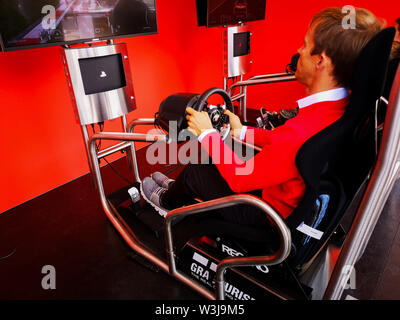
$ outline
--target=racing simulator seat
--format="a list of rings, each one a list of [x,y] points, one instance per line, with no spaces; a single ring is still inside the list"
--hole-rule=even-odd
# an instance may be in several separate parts
[[[154,125],[154,119],[136,119],[129,126],[129,133],[100,133],[93,135],[90,141],[91,162],[102,205],[108,218],[133,250],[161,269],[188,285],[209,299],[263,299],[267,298],[288,299],[340,299],[349,276],[344,270],[346,266],[353,266],[362,254],[400,170],[399,160],[400,148],[400,73],[398,73],[391,94],[379,154],[376,154],[376,102],[382,94],[390,50],[394,35],[394,28],[388,28],[379,33],[363,50],[359,59],[352,83],[350,102],[343,116],[334,123],[308,140],[300,149],[296,158],[296,164],[306,184],[306,191],[303,199],[293,214],[285,221],[267,204],[255,196],[243,194],[197,203],[170,211],[163,222],[166,253],[165,258],[140,240],[118,212],[118,206],[107,198],[104,192],[95,146],[96,142],[101,139],[126,141],[132,144],[133,169],[137,187],[140,180],[134,145],[134,141],[170,142],[168,135],[155,135],[132,133],[136,125]],[[191,238],[177,254],[175,246],[172,225],[185,216],[196,216],[201,213],[238,204],[248,204],[260,208],[275,225],[275,235],[267,234],[262,230],[234,225],[208,217],[198,225],[198,236]],[[333,267],[324,280],[318,280],[316,265],[326,263]],[[329,250],[331,245],[339,252],[337,261],[324,261],[324,251]],[[318,236],[299,232],[298,228],[303,223],[320,232]],[[208,90],[199,100],[204,101],[213,91]],[[347,229],[342,227],[341,223],[348,223]]]

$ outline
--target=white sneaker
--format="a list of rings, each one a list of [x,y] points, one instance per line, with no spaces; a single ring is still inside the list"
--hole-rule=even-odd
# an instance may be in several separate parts
[[[160,202],[160,198],[161,196],[167,189],[159,186],[152,178],[148,177],[147,177],[143,179],[143,180],[140,187],[141,191],[141,193],[146,201],[155,208],[155,209],[161,216],[165,217],[169,211],[161,206]]]

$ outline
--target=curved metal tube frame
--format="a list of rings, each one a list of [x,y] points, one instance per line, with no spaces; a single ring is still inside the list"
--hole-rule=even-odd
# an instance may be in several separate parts
[[[240,81],[233,84],[228,90],[228,94],[231,96],[233,90],[237,87],[244,87],[244,91],[230,98],[234,101],[243,98],[243,113],[241,107],[240,110],[240,114],[244,113],[243,114],[244,121],[247,121],[247,87],[253,85],[277,83],[293,81],[297,80],[294,74],[282,73],[277,73],[275,74],[271,74],[255,76],[245,81]]]
[[[277,77],[285,77],[290,75],[294,75],[294,73],[290,73],[284,72],[282,73],[276,73],[270,74],[258,75],[250,77],[249,80],[262,79]]]
[[[165,233],[170,272],[173,275],[176,271],[175,256],[173,246],[172,229],[171,231],[172,221],[176,218],[195,214],[211,210],[225,208],[241,204],[246,204],[254,206],[264,211],[268,217],[270,217],[277,227],[280,235],[280,247],[277,252],[270,256],[232,258],[224,259],[218,264],[216,272],[216,281],[217,299],[224,300],[225,296],[225,288],[224,274],[227,268],[244,266],[267,265],[275,265],[284,261],[289,255],[291,247],[291,235],[289,230],[280,215],[274,211],[271,207],[257,197],[245,194],[239,194],[196,204],[185,207],[179,208],[169,212],[165,219]]]
[[[125,133],[100,133],[92,136],[89,143],[91,161],[102,204],[107,216],[114,226],[131,248],[164,270],[188,285],[209,299],[224,299],[224,274],[227,268],[243,266],[250,266],[259,264],[268,265],[278,264],[286,259],[290,251],[291,238],[290,233],[281,217],[263,201],[250,195],[236,195],[197,204],[173,210],[167,216],[165,222],[165,232],[167,251],[167,263],[158,257],[148,248],[141,243],[119,215],[115,208],[107,201],[102,184],[98,159],[113,150],[107,150],[97,156],[95,148],[95,141],[100,139],[130,141],[135,177],[140,183],[134,141],[153,142],[159,141],[168,142],[168,137],[164,135],[156,135]],[[265,211],[268,216],[275,222],[280,232],[281,240],[281,246],[278,252],[269,257],[253,257],[229,258],[220,262],[217,268],[216,283],[216,296],[209,290],[178,271],[176,267],[171,226],[174,219],[178,217],[191,215],[209,210],[232,206],[244,203],[253,205]],[[323,299],[340,299],[350,274],[344,272],[354,266],[367,244],[373,231],[396,179],[400,173],[400,71],[398,71],[393,87],[389,103],[382,140],[381,151],[368,187],[357,213],[349,234],[336,264]],[[293,75],[267,75],[236,83],[229,89],[228,94],[237,86],[243,86],[290,81],[296,80]],[[154,125],[154,119],[136,119],[129,124],[129,132],[133,131],[134,127],[138,125]],[[127,146],[126,143],[121,143],[116,149],[121,149]]]
[[[156,119],[152,118],[139,118],[141,119],[136,119],[129,123],[128,130],[129,133],[133,133],[135,127],[139,125],[154,125]],[[136,147],[134,141],[131,141],[131,155],[133,164],[133,168],[135,179],[136,181],[140,183],[141,181],[137,164],[136,151]]]
[[[169,138],[165,135],[131,134],[136,125],[154,125],[154,119],[136,119],[129,124],[129,133],[99,133],[92,136],[89,143],[91,162],[102,205],[107,216],[114,226],[131,248],[161,268],[209,299],[224,299],[224,274],[227,268],[256,265],[258,264],[267,265],[277,264],[285,260],[290,251],[291,238],[290,233],[281,217],[263,201],[255,197],[247,195],[237,195],[201,203],[173,210],[167,215],[165,223],[165,232],[167,251],[167,262],[159,258],[148,248],[140,242],[132,231],[119,215],[116,209],[107,201],[102,184],[98,159],[112,150],[103,151],[103,154],[96,154],[95,141],[102,139],[128,141],[131,145],[133,165],[136,180],[140,182],[135,150],[135,141],[150,142],[162,141],[167,143]],[[241,203],[246,203],[257,207],[265,211],[277,225],[281,236],[281,249],[270,257],[253,257],[231,258],[221,261],[217,268],[216,285],[217,295],[180,272],[176,268],[171,226],[172,221],[178,217],[191,215],[209,210],[237,205]],[[396,179],[400,173],[400,71],[398,71],[394,84],[388,108],[382,140],[381,152],[363,200],[356,214],[355,219],[335,267],[323,299],[340,299],[349,276],[345,271],[354,266],[366,246]],[[296,80],[293,75],[280,76],[267,76],[251,80],[239,82],[230,87],[229,94],[234,87]],[[121,143],[117,149],[124,148],[127,144]]]
[[[134,233],[125,222],[111,203],[107,200],[103,186],[96,148],[96,141],[101,139],[106,140],[114,140],[136,142],[134,141],[151,142],[169,142],[168,136],[164,135],[156,135],[133,133],[109,133],[105,132],[95,134],[89,139],[90,160],[93,166],[93,171],[102,206],[108,218],[129,246],[135,251],[146,258],[166,272],[177,278],[209,299],[224,299],[224,273],[226,269],[239,266],[268,265],[278,264],[286,259],[290,252],[291,244],[291,235],[289,230],[280,215],[274,211],[271,207],[261,200],[253,196],[247,195],[235,195],[210,201],[200,203],[176,209],[168,213],[165,222],[165,232],[168,264],[158,257],[138,239]],[[260,257],[253,257],[233,258],[222,260],[217,268],[217,295],[212,292],[180,272],[176,269],[175,256],[173,245],[172,229],[171,228],[173,219],[179,217],[191,215],[202,212],[246,203],[254,206],[264,211],[276,224],[280,234],[281,245],[278,251],[274,254],[270,256]],[[133,130],[134,125],[145,124],[152,119],[137,119],[129,126],[129,130]]]

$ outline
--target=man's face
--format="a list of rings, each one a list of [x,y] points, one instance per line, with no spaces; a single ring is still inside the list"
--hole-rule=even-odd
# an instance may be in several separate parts
[[[311,55],[314,48],[314,44],[313,29],[309,28],[304,38],[304,42],[302,47],[297,50],[300,56],[298,63],[297,68],[295,75],[298,81],[307,87],[311,87],[310,86],[314,79],[316,70],[316,65],[318,61],[317,55]]]

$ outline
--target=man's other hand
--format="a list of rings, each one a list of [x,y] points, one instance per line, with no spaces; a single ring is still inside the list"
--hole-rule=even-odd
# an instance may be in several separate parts
[[[239,117],[230,111],[226,109],[225,114],[229,116],[229,120],[231,128],[231,135],[238,139],[240,138],[240,134],[243,126],[241,122]]]

